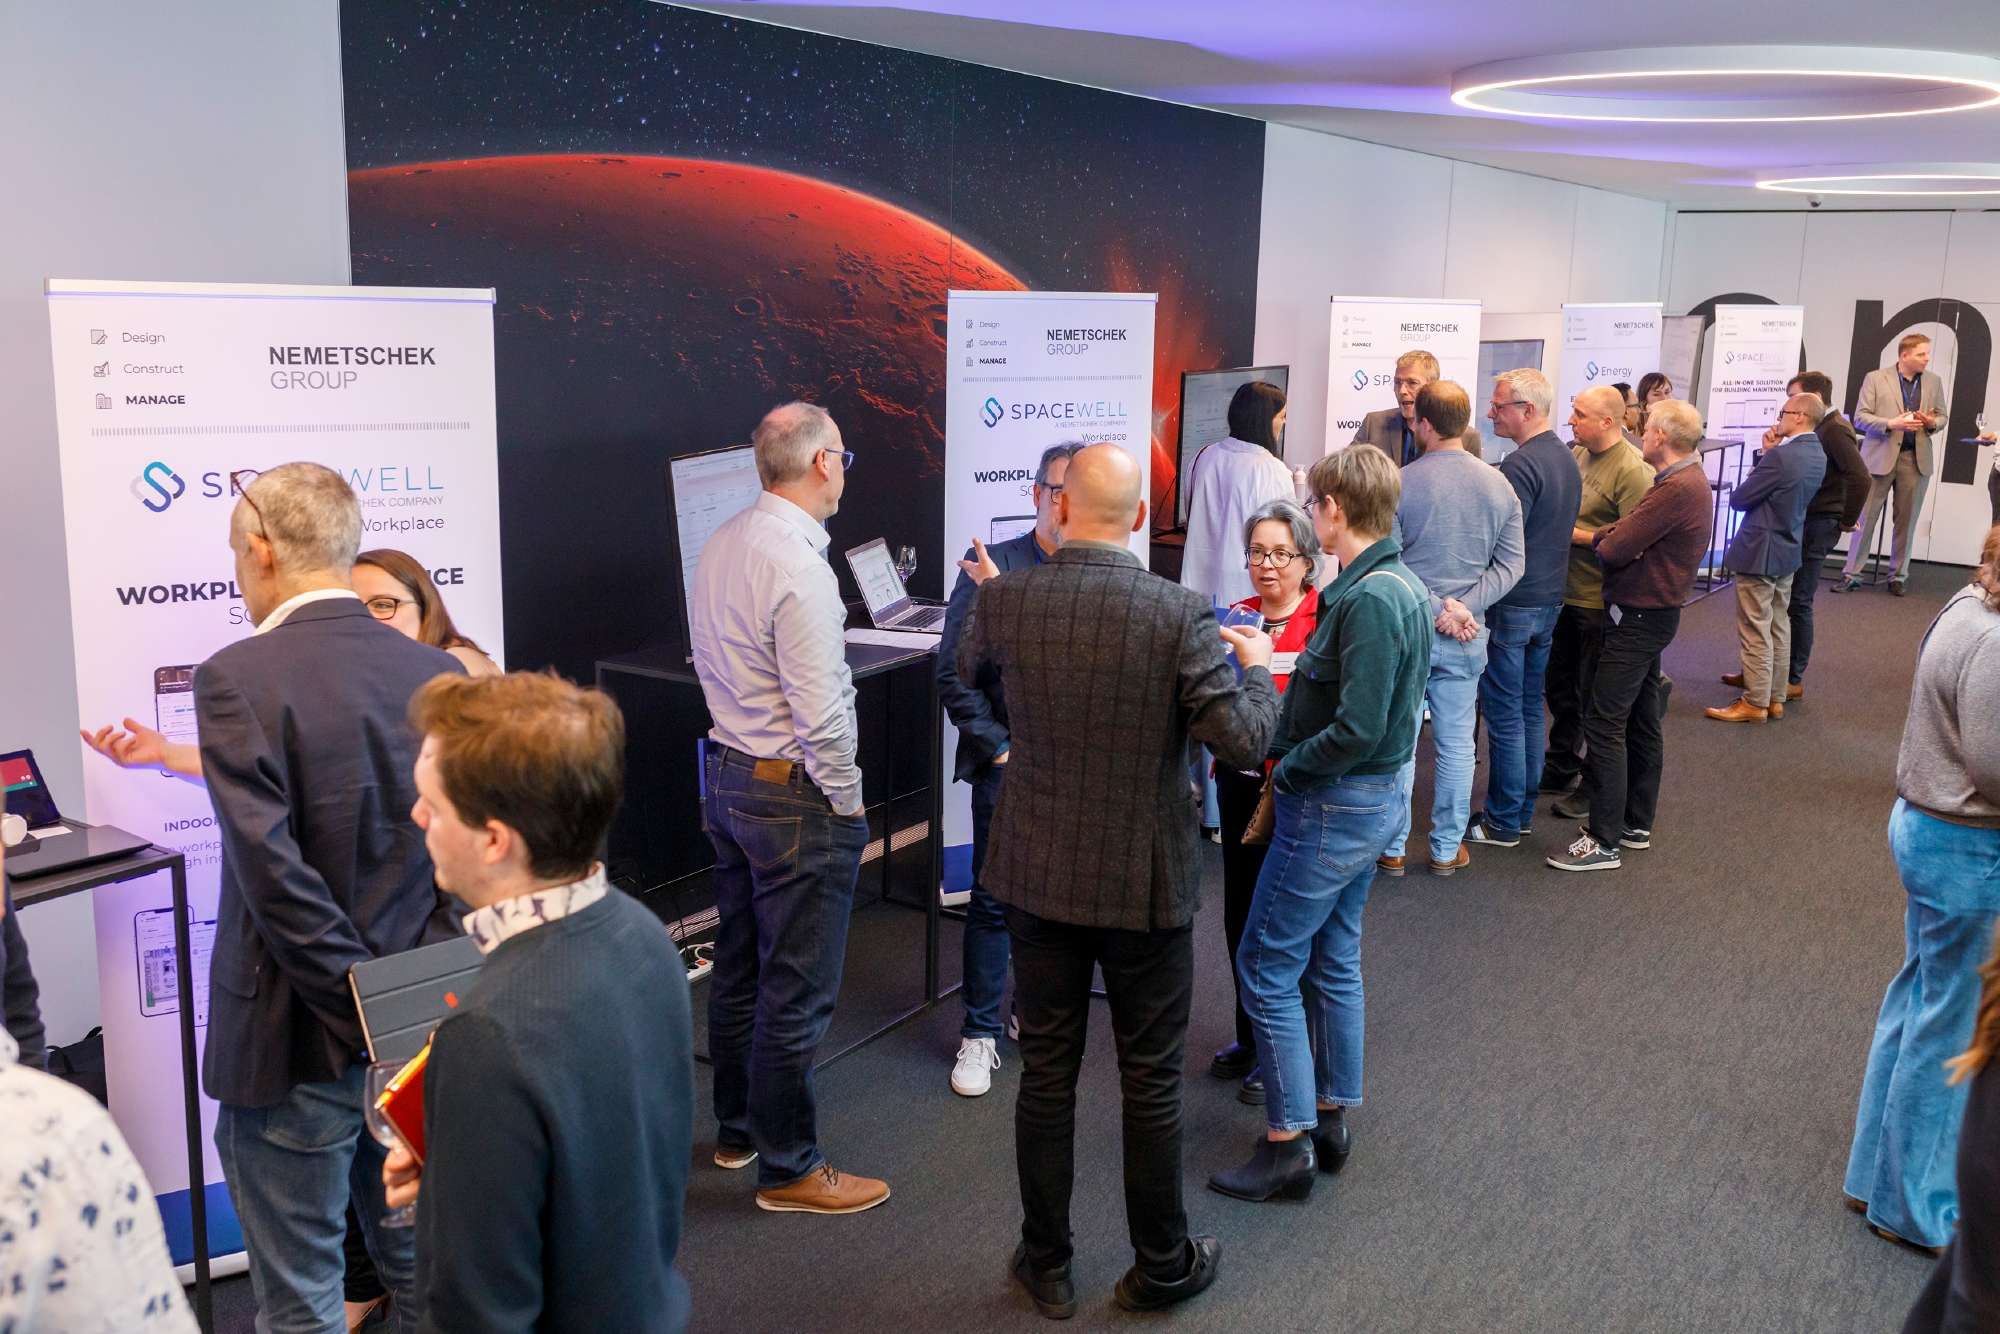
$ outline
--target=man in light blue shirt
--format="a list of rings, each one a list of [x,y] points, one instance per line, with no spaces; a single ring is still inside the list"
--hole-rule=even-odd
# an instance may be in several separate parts
[[[713,721],[705,767],[704,825],[718,857],[714,872],[720,922],[709,995],[709,1038],[718,1129],[716,1165],[734,1170],[758,1162],[758,1206],[773,1211],[851,1213],[877,1205],[890,1194],[886,1183],[836,1172],[818,1150],[811,1067],[834,1010],[860,858],[868,840],[856,746],[855,692],[844,652],[845,608],[824,553],[830,539],[822,524],[837,511],[851,459],[830,416],[818,406],[792,402],[769,412],[752,436],[762,491],[755,503],[720,526],[701,551],[689,602],[695,668]]]
[[[1470,418],[1470,397],[1456,383],[1440,380],[1424,386],[1417,396],[1414,429],[1426,451],[1401,471],[1402,491],[1394,531],[1405,563],[1428,587],[1436,631],[1426,692],[1437,758],[1429,862],[1432,874],[1450,875],[1470,862],[1464,844],[1476,760],[1474,732],[1478,686],[1487,658],[1486,610],[1517,584],[1526,567],[1521,504],[1512,485],[1494,468],[1467,454],[1459,440]],[[1384,873],[1404,874],[1415,758],[1399,774],[1400,827],[1377,864]]]

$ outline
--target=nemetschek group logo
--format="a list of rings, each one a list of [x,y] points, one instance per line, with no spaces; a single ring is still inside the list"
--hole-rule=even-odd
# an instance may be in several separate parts
[[[994,427],[1003,419],[1004,409],[996,398],[989,397],[981,408],[981,419],[988,428]]]
[[[140,475],[132,479],[129,489],[134,497],[149,510],[156,513],[165,512],[173,502],[184,494],[186,488],[183,480],[165,462],[155,461],[148,464]],[[143,488],[147,488],[159,498],[156,503]]]

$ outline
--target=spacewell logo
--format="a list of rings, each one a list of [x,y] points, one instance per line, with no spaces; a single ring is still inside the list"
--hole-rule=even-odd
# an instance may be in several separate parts
[[[1782,353],[1771,351],[1736,350],[1731,349],[1724,352],[1724,365],[1732,365],[1739,362],[1762,365],[1785,365],[1786,359]]]
[[[1358,391],[1366,388],[1368,383],[1368,376],[1366,370],[1358,369],[1354,372],[1353,383],[1353,388]]]
[[[1601,378],[1621,377],[1628,380],[1634,377],[1630,367],[1600,365],[1593,360],[1586,363],[1586,382],[1594,384]]]
[[[129,489],[134,498],[152,512],[163,513],[186,491],[184,480],[165,462],[155,461],[148,464],[139,476],[132,479]],[[142,488],[147,488],[158,497],[157,504]]]
[[[995,426],[1004,418],[1004,411],[1002,406],[996,398],[989,397],[981,408],[981,419],[989,429]]]

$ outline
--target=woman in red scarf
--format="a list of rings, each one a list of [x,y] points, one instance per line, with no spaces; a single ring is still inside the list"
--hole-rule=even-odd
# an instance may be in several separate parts
[[[1244,524],[1246,564],[1256,594],[1236,604],[1233,609],[1261,613],[1275,649],[1271,672],[1281,693],[1293,662],[1317,627],[1318,597],[1315,587],[1321,554],[1309,515],[1291,500],[1274,500],[1257,509]],[[1223,856],[1224,924],[1232,972],[1250,903],[1266,854],[1266,843],[1244,845],[1242,837],[1258,805],[1269,762],[1252,773],[1241,773],[1218,764],[1214,768]],[[1250,1025],[1239,994],[1235,1008],[1236,1040],[1215,1053],[1209,1070],[1214,1077],[1244,1081],[1238,1098],[1256,1106],[1264,1101],[1263,1085]]]

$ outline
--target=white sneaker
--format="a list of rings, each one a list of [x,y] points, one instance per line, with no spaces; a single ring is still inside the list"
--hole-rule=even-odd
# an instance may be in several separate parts
[[[961,1096],[974,1097],[986,1094],[991,1088],[991,1070],[999,1068],[1001,1064],[993,1038],[963,1038],[951,1079],[952,1090]]]

